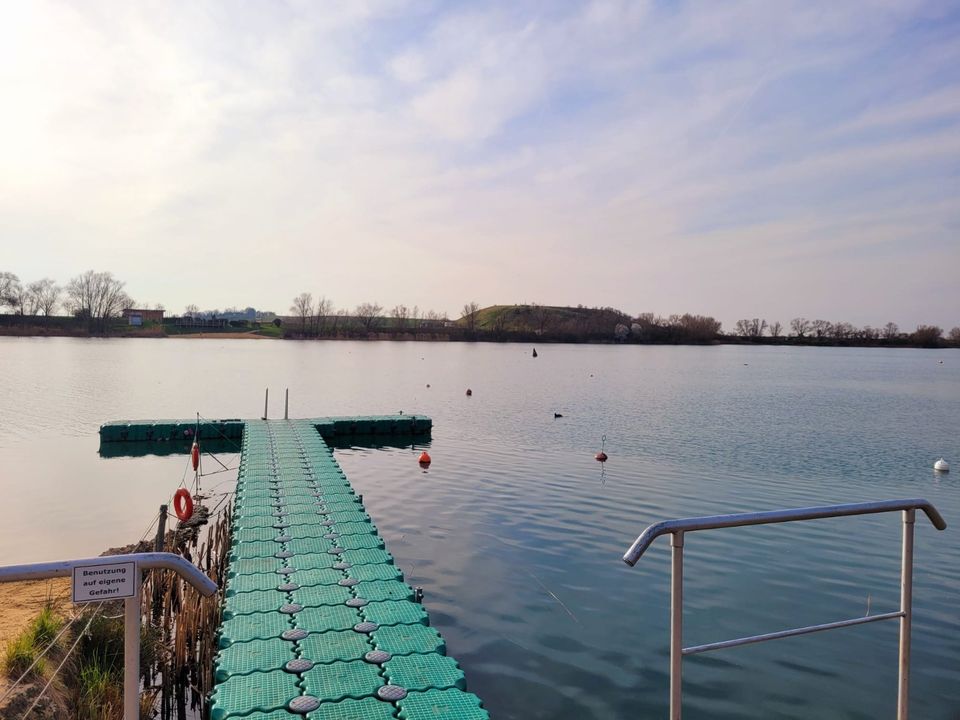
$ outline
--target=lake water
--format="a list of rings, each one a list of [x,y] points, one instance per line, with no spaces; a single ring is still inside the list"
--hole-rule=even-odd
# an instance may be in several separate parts
[[[139,538],[185,474],[187,456],[103,459],[97,454],[99,423],[124,418],[260,417],[265,387],[271,387],[273,417],[282,415],[282,389],[290,387],[292,417],[416,412],[434,417],[429,472],[416,465],[421,446],[387,449],[347,448],[336,453],[409,581],[423,587],[430,616],[495,719],[666,718],[668,671],[669,543],[661,538],[632,570],[619,557],[647,524],[665,518],[903,497],[925,497],[937,505],[951,526],[939,533],[920,515],[917,520],[912,708],[914,718],[955,720],[960,707],[960,351],[747,347],[541,346],[535,360],[528,346],[481,344],[0,338],[0,523],[0,563],[88,556]],[[695,644],[897,609],[901,517],[892,515],[688,534],[685,557],[685,643]],[[895,716],[897,623],[888,622],[690,657],[685,664],[685,718],[869,718]],[[212,492],[230,492],[233,472],[205,478]],[[930,468],[941,454],[953,462],[954,472],[938,476]],[[609,461],[602,467],[593,458],[605,434]],[[235,468],[236,455],[219,458]]]

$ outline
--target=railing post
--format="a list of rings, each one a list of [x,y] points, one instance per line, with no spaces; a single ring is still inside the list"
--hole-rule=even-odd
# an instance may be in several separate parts
[[[901,597],[900,610],[903,614],[900,619],[898,678],[898,720],[908,720],[909,712],[909,687],[912,611],[912,577],[915,513],[914,508],[902,511],[903,529],[901,575]]]
[[[124,720],[139,720],[140,714],[139,696],[140,674],[140,631],[141,621],[140,590],[142,583],[142,571],[139,564],[135,564],[135,596],[124,599],[124,689],[123,694]]]
[[[683,646],[682,641],[683,605],[683,557],[684,533],[680,531],[671,534],[672,563],[671,586],[671,630],[670,653],[670,720],[681,720],[682,706],[682,670]]]

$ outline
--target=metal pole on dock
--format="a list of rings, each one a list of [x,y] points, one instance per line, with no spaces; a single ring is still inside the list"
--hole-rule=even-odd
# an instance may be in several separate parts
[[[268,406],[269,390],[267,387],[265,390],[265,401],[263,417],[262,419],[265,420],[267,419],[268,411]]]
[[[288,419],[289,397],[289,387],[285,391],[285,400],[284,419],[286,420]]]
[[[670,654],[670,720],[681,720],[682,710],[682,670],[683,648],[682,640],[683,610],[683,561],[684,531],[671,533],[672,566],[671,581],[671,631]]]
[[[135,566],[136,575],[134,596],[126,598],[124,602],[124,685],[123,695],[124,720],[134,720],[140,717],[140,641],[141,619],[140,588],[142,584],[142,570]]]
[[[907,509],[902,512],[903,525],[901,571],[901,591],[898,678],[898,720],[908,720],[909,712],[909,688],[912,612],[912,575],[914,540],[915,509]]]

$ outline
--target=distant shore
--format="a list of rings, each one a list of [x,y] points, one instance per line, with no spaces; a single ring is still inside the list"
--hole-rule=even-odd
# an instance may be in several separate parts
[[[575,344],[678,345],[691,346],[730,345],[818,347],[866,347],[948,349],[957,347],[944,342],[936,346],[922,345],[903,340],[873,340],[820,338],[791,336],[747,338],[738,336],[722,335],[712,340],[697,342],[669,341],[632,341],[620,342],[613,338],[585,338],[538,336],[528,333],[496,337],[480,333],[470,334],[459,332],[395,332],[373,331],[366,333],[341,333],[336,335],[303,337],[291,332],[267,334],[254,330],[242,331],[234,330],[166,333],[161,326],[142,328],[115,328],[106,333],[91,333],[79,328],[0,326],[0,337],[149,338],[155,339],[176,338],[210,340],[236,339],[249,340],[288,340],[306,342],[321,340],[334,341],[348,340],[416,342],[482,342],[528,344]]]

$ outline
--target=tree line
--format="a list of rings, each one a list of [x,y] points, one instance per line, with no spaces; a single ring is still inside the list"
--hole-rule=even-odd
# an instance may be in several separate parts
[[[74,317],[86,323],[90,332],[104,332],[109,322],[121,315],[123,309],[132,306],[133,300],[124,290],[125,284],[110,273],[89,270],[72,278],[62,286],[48,277],[28,283],[22,282],[16,274],[6,271],[0,272],[0,309],[8,309],[14,314],[24,318],[29,316],[51,318],[60,307]]]
[[[801,341],[870,344],[906,344],[933,347],[940,346],[945,339],[949,345],[960,346],[960,327],[954,327],[944,336],[944,331],[940,326],[920,324],[913,332],[902,332],[896,323],[888,322],[882,327],[863,326],[857,327],[846,321],[832,322],[820,319],[812,320],[799,316],[790,321],[789,334],[779,321],[769,322],[765,319],[755,318],[737,320],[734,335],[744,338],[757,340],[766,337],[776,339],[786,336]]]
[[[878,344],[938,347],[947,344],[960,347],[960,327],[954,327],[946,333],[936,325],[920,325],[912,332],[904,332],[892,321],[881,327],[857,327],[845,321],[833,322],[820,319],[793,318],[788,325],[760,318],[747,318],[736,321],[734,333],[724,334],[721,322],[710,316],[693,314],[662,316],[644,312],[634,317],[613,307],[562,307],[528,303],[481,308],[475,300],[463,304],[459,318],[452,322],[446,313],[398,304],[387,310],[377,302],[359,303],[353,310],[336,309],[331,299],[302,292],[293,299],[283,334],[304,337],[345,337],[428,333],[454,339],[531,340],[656,343],[707,343],[737,340],[752,342],[789,342],[799,344]],[[13,272],[0,271],[0,313],[7,311],[25,323],[27,318],[50,320],[61,309],[92,332],[106,332],[112,322],[135,303],[125,290],[125,283],[108,272],[89,270],[60,285],[48,277],[25,283]],[[197,305],[188,305],[185,315],[198,315]]]
[[[352,311],[347,309],[336,309],[333,302],[323,295],[314,300],[312,293],[302,292],[293,299],[290,311],[295,326],[287,330],[303,337],[326,337],[356,334],[368,334],[384,330],[399,331],[411,331],[421,329],[438,329],[450,321],[446,313],[429,310],[422,310],[417,306],[396,305],[388,312],[380,303],[368,302],[358,304]]]

